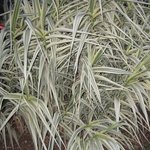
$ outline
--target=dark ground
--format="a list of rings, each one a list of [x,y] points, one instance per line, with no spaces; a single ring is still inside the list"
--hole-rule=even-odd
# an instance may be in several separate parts
[[[22,123],[16,119],[19,119],[17,118],[13,118],[12,125],[12,126],[17,132],[20,137],[19,138],[19,142],[20,148],[14,141],[14,149],[12,147],[9,141],[10,140],[6,140],[8,141],[7,146],[7,150],[30,150],[34,150],[34,145],[32,141],[32,137],[31,136],[25,127],[22,127]],[[135,150],[150,150],[150,144],[142,135],[141,133],[139,136],[139,140],[140,139],[142,144],[144,147],[144,149],[141,148],[136,142],[136,141],[132,143],[136,143],[132,145],[136,146],[135,147]],[[2,140],[0,138],[0,150],[5,150],[4,144]],[[144,133],[147,139],[150,140],[150,132],[146,131]],[[46,140],[45,141],[46,146],[47,144],[49,139],[48,135]],[[54,147],[54,150],[58,150],[57,146],[55,149]],[[64,148],[61,150],[65,150]],[[127,148],[126,150],[128,150]]]
[[[24,133],[26,134],[23,134],[19,140],[20,148],[16,145],[18,144],[14,144],[14,150],[34,150],[34,146],[32,140],[32,139],[29,133]],[[136,144],[135,145],[135,150],[146,150],[150,150],[150,144],[145,140],[143,140],[142,145],[146,145],[144,147],[144,149],[143,149],[139,146]],[[4,143],[0,142],[0,150],[5,150]],[[10,145],[12,144],[8,144],[7,150],[13,150],[12,146]],[[148,139],[148,136],[150,141],[150,139],[150,134],[145,136],[147,136]],[[58,148],[53,149],[56,150],[58,150]]]

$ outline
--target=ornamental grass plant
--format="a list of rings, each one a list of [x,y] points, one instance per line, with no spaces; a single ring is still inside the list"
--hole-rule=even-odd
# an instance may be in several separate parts
[[[139,135],[144,135],[145,130],[149,131],[150,89],[150,2],[131,0],[21,0],[16,0],[7,13],[4,14],[7,19],[5,29],[1,30],[0,37],[0,136],[7,150],[8,139],[12,146],[18,142],[20,136],[24,131],[24,125],[30,133],[34,144],[35,150],[55,150],[55,146],[59,150],[117,150],[136,149],[135,143],[144,148]],[[11,118],[16,117],[20,123],[20,127],[17,132],[11,125]],[[46,145],[45,141],[47,135],[50,139]]]

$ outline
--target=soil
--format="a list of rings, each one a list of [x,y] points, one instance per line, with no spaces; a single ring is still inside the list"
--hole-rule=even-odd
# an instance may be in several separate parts
[[[7,146],[7,150],[35,150],[31,135],[30,134],[25,127],[22,126],[23,123],[19,121],[21,120],[17,118],[19,117],[16,117],[12,119],[11,123],[13,128],[17,131],[18,135],[20,135],[19,139],[19,143],[20,147],[14,142],[14,148],[13,148],[8,140],[6,141],[8,141]],[[144,136],[140,135],[139,134],[139,138],[141,141],[142,145],[144,145],[144,149],[141,148],[140,145],[139,146],[136,142],[132,142],[136,144],[132,144],[135,146],[135,150],[150,150],[150,142],[147,141],[144,137],[145,135],[147,139],[150,140],[150,132],[146,131],[145,130]],[[0,150],[5,150],[5,147],[3,142],[0,138]],[[47,146],[49,139],[48,135],[45,141],[45,143]],[[57,146],[56,148],[55,146],[54,150],[58,150]],[[65,150],[65,148],[62,148],[62,150]],[[128,150],[127,148],[126,150]]]
[[[7,150],[30,150],[34,150],[34,145],[32,141],[32,139],[29,133],[24,133],[19,140],[20,147],[16,144],[14,144],[14,149],[12,148],[11,144],[8,144]],[[143,138],[142,141],[142,145],[145,145],[143,150],[150,150],[150,143]],[[4,144],[3,144],[1,140],[0,145],[0,150],[5,150]],[[142,148],[138,145],[135,143],[135,150],[142,150]],[[150,139],[150,133],[146,133],[147,138]],[[53,149],[56,150],[58,150],[58,148]]]
[[[7,146],[7,150],[35,150],[31,135],[30,134],[29,132],[27,133],[22,134],[22,135],[19,140],[19,147],[14,141],[14,148],[11,146],[10,141]],[[6,150],[3,142],[1,140],[0,143],[0,150]],[[45,145],[48,145],[49,138],[48,135],[45,141]],[[54,150],[59,150],[57,146],[55,144],[54,148],[55,146]],[[65,150],[63,147],[62,150]]]
[[[32,140],[32,139],[29,133],[25,133],[27,134],[23,134],[19,140],[20,148],[15,142],[14,146],[14,150],[34,150],[34,146]],[[1,150],[5,150],[4,143],[3,144],[1,140],[0,146],[1,144],[0,149]],[[9,142],[7,149],[8,150],[13,150],[13,149],[10,143]]]

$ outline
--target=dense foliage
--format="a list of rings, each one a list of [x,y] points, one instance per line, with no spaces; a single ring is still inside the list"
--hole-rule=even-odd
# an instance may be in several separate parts
[[[30,0],[16,0],[13,9],[6,14],[8,19],[5,30],[2,30],[0,34],[0,134],[7,148],[7,133],[13,146],[13,138],[17,143],[19,136],[23,131],[24,122],[31,134],[35,146],[35,150],[47,149],[52,150],[56,147],[61,150],[63,146],[68,150],[117,150],[129,148],[134,150],[133,143],[135,141],[141,145],[138,135],[142,134],[143,130],[149,130],[149,117],[147,113],[150,109],[150,44],[150,3],[146,3],[142,1],[128,0]],[[12,117],[16,117],[20,123],[20,130],[17,131],[12,128],[10,121]],[[46,136],[49,136],[49,144],[45,145],[44,141]]]

